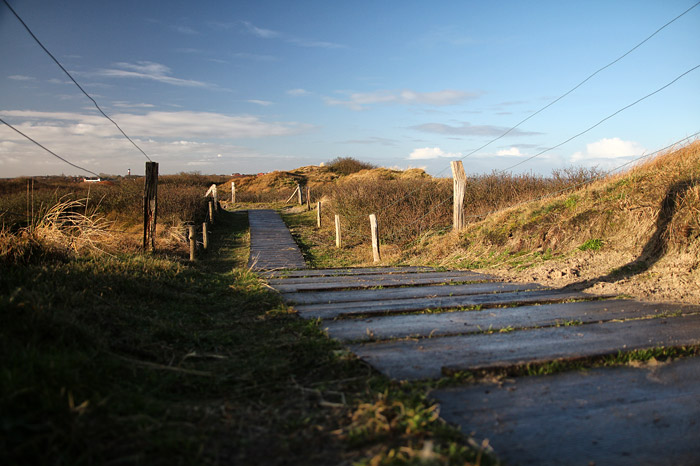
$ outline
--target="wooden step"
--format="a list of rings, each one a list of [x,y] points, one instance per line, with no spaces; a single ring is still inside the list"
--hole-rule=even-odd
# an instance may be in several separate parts
[[[596,296],[578,292],[545,289],[525,292],[512,292],[430,298],[402,299],[383,300],[379,299],[370,299],[364,302],[353,302],[345,303],[296,305],[295,308],[303,318],[317,318],[328,319],[358,315],[383,314],[409,312],[419,312],[429,310],[444,310],[454,308],[510,306],[527,304],[561,302],[568,300],[600,299]]]
[[[401,266],[397,267],[368,267],[346,268],[311,269],[276,271],[267,271],[260,274],[267,278],[293,278],[316,277],[350,276],[355,275],[385,274],[402,273],[408,273],[431,272],[437,271],[435,268],[418,266]]]
[[[660,304],[616,299],[617,300],[592,301],[487,309],[479,311],[450,312],[435,314],[392,315],[360,319],[327,320],[321,326],[331,337],[344,341],[395,339],[411,337],[433,337],[491,331],[497,332],[503,329],[515,329],[599,322],[647,317],[656,317],[678,313],[700,312],[700,306]]]
[[[518,330],[507,333],[481,334],[412,340],[357,344],[349,346],[350,350],[384,374],[395,379],[432,379],[441,377],[445,373],[451,373],[462,370],[498,369],[557,360],[572,360],[582,358],[615,354],[621,351],[677,346],[700,345],[700,314],[667,318],[659,318],[635,321],[596,323],[570,327],[551,327],[529,330]]]
[[[452,296],[457,296],[515,291],[525,291],[543,289],[541,285],[530,283],[481,282],[459,285],[439,285],[415,287],[400,287],[388,288],[380,290],[364,289],[359,290],[311,292],[283,293],[284,300],[297,304],[325,304],[351,302],[360,302],[372,300],[406,299]]]
[[[269,285],[281,292],[286,293],[304,291],[319,291],[384,287],[391,287],[417,285],[431,285],[435,284],[471,282],[493,280],[493,276],[466,271],[455,271],[451,272],[399,273],[384,275],[367,274],[354,276],[322,277],[314,277],[279,279],[272,279],[268,280]]]

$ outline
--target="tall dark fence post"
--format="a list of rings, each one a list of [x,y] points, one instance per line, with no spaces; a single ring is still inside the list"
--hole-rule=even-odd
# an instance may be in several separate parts
[[[158,162],[146,162],[145,169],[144,208],[144,226],[143,247],[144,251],[155,252],[155,241],[157,214],[157,193],[158,171]]]

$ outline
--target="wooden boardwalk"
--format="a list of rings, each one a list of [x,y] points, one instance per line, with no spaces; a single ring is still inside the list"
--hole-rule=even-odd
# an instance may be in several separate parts
[[[353,352],[387,376],[400,380],[434,379],[464,371],[471,372],[508,369],[560,361],[595,358],[633,350],[700,345],[700,306],[647,303],[547,288],[534,284],[501,282],[497,277],[466,271],[440,271],[422,267],[285,271],[265,273],[270,285],[282,293],[303,318],[318,319],[329,336],[344,341]],[[700,358],[687,358],[655,366],[606,368],[538,377],[517,377],[495,383],[474,383],[430,393],[441,405],[441,416],[481,441],[487,438],[498,456],[510,464],[700,464]]]
[[[302,269],[306,267],[304,259],[299,248],[278,213],[273,210],[248,210],[251,240],[249,266],[254,270]]]

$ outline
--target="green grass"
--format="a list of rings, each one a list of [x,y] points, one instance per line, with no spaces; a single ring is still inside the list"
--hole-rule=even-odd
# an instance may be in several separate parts
[[[212,249],[193,265],[163,256],[126,255],[100,258],[38,257],[26,265],[0,260],[0,463],[6,465],[43,464],[337,464],[345,461],[366,464],[412,464],[416,459],[409,453],[422,450],[425,441],[432,440],[438,464],[460,464],[477,459],[478,451],[468,447],[464,436],[435,417],[435,408],[422,386],[391,382],[354,358],[321,332],[318,322],[299,319],[257,276],[245,270],[247,222],[244,213],[219,215],[212,233]],[[378,410],[388,415],[378,421],[368,415]]]
[[[584,243],[580,245],[578,249],[582,251],[597,251],[601,249],[603,247],[604,243],[601,239],[589,239],[584,242]]]

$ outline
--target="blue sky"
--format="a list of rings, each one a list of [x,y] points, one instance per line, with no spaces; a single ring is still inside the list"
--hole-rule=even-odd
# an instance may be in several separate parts
[[[424,167],[432,174],[449,175],[449,161],[463,158],[467,172],[480,173],[504,169],[560,143],[629,104],[663,86],[700,63],[700,6],[696,7],[619,62],[601,72],[570,95],[480,151],[469,155],[618,57],[691,6],[696,0],[632,1],[460,1],[438,2],[384,1],[379,2],[281,1],[177,1],[123,0],[119,2],[8,0],[34,33],[117,123],[160,165],[160,172],[245,173],[285,170],[349,156],[387,167]],[[4,4],[0,5],[0,117],[58,154],[92,171],[112,174],[143,173],[145,158],[103,117],[35,43]],[[664,90],[608,120],[590,132],[515,168],[514,172],[550,173],[552,169],[578,165],[611,168],[700,131],[700,68]],[[80,173],[0,124],[0,177]]]

